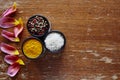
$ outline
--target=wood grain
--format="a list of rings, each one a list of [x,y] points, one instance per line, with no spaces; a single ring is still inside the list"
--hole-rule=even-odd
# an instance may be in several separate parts
[[[8,77],[5,73],[7,69],[8,65],[3,61],[3,59],[5,55],[1,51],[0,56],[0,80],[120,80],[120,0],[0,0],[0,14],[10,6],[11,6],[14,1],[17,2],[18,11],[15,18],[22,17],[24,21],[24,30],[21,35],[20,37],[22,42],[18,43],[12,43],[1,36],[0,37],[0,42],[6,42],[18,48],[21,54],[20,57],[24,60],[26,65],[22,67],[19,73],[13,78]],[[37,60],[29,60],[24,57],[21,51],[20,47],[22,43],[23,40],[30,36],[30,35],[26,29],[26,23],[29,17],[35,14],[41,14],[47,17],[51,23],[53,31],[54,30],[58,30],[64,33],[66,37],[67,41],[66,48],[65,46],[64,52],[58,55],[54,55],[47,53],[46,52],[47,55]],[[9,29],[6,30],[13,31],[13,28]],[[0,29],[1,33],[2,29]]]

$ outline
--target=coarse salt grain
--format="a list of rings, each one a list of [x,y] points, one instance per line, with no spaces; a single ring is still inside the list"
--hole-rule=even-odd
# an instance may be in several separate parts
[[[64,45],[64,39],[62,35],[58,33],[54,33],[56,32],[52,33],[48,34],[48,35],[45,40],[45,42],[46,48],[53,52],[56,51],[60,50]]]

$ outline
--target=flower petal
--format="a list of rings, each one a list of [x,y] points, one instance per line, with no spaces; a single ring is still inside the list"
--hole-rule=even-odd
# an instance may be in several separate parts
[[[15,63],[11,65],[8,67],[8,69],[7,73],[10,77],[14,77],[20,69],[20,67],[19,63]]]
[[[3,17],[1,18],[0,19],[0,27],[3,28],[10,28],[15,26],[19,24],[19,20],[18,22],[16,19],[9,17]]]
[[[3,30],[1,33],[2,36],[9,40],[13,42],[20,42],[20,39],[17,37],[15,37],[14,33],[8,32],[10,31]]]
[[[22,59],[19,58],[16,62],[20,64],[21,65],[25,65],[25,64]]]
[[[18,56],[12,55],[7,55],[4,57],[4,61],[9,64],[11,65],[16,62],[19,58]]]
[[[19,20],[19,24],[14,28],[14,31],[15,37],[19,37],[17,36],[22,32],[23,28],[23,22],[21,18],[19,18],[18,22]]]
[[[8,54],[13,55],[19,55],[19,54],[18,50],[14,47],[5,43],[2,42],[0,46],[1,51]]]
[[[14,4],[5,11],[2,15],[4,17],[9,16],[16,12],[17,8],[16,7],[16,2],[14,2]]]

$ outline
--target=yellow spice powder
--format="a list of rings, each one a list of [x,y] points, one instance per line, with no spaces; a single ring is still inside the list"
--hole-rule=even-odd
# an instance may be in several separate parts
[[[26,41],[23,45],[23,51],[25,55],[29,58],[37,58],[42,52],[42,45],[38,40],[34,39],[30,39]]]

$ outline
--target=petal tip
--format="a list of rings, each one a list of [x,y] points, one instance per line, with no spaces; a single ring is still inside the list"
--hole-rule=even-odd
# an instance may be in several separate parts
[[[13,4],[13,8],[16,8],[17,5],[15,1]]]
[[[20,23],[22,27],[23,25],[23,21],[21,17],[19,19],[19,23]]]
[[[15,61],[21,65],[25,65],[25,64],[22,59],[17,59],[19,60]]]
[[[16,26],[21,23],[19,21],[15,19],[15,23],[14,21],[15,26]]]
[[[20,40],[17,36],[15,39],[15,42],[20,42]]]
[[[17,49],[15,52],[15,55],[19,55],[19,51]]]

